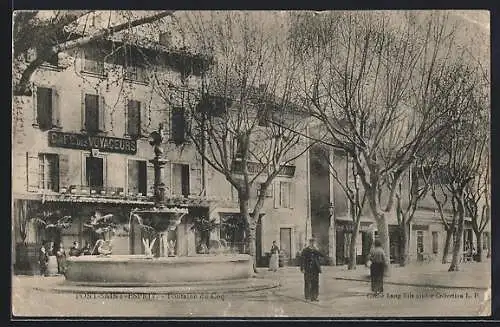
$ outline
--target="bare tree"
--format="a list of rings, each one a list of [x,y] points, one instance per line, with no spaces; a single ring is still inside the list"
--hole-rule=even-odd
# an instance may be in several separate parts
[[[472,227],[476,237],[476,248],[478,261],[482,261],[483,257],[483,253],[482,234],[490,220],[489,187],[490,180],[489,175],[489,157],[486,157],[475,178],[466,187],[464,196],[466,212],[471,217]]]
[[[121,12],[122,17],[126,17],[125,21],[117,24],[110,24],[112,15],[118,14],[112,10],[107,13],[109,17],[108,25],[97,29],[91,29],[89,18],[96,12],[87,10],[62,10],[60,11],[19,11],[14,13],[13,22],[13,84],[14,95],[31,95],[30,80],[31,76],[43,63],[48,61],[60,52],[87,44],[96,40],[105,39],[111,35],[137,26],[154,22],[164,17],[172,15],[174,11],[161,11],[138,18],[128,12]]]
[[[298,53],[303,63],[302,92],[310,105],[312,115],[323,123],[325,129],[335,145],[345,150],[353,160],[367,197],[368,204],[377,224],[379,235],[386,251],[389,252],[389,241],[387,215],[392,213],[395,195],[402,176],[415,161],[415,154],[446,130],[448,122],[443,119],[445,113],[436,111],[433,100],[435,91],[431,81],[440,76],[454,50],[453,31],[447,28],[446,15],[437,14],[421,15],[414,13],[389,14],[385,13],[337,12],[309,18],[307,14],[298,14],[294,19],[294,40],[301,49]],[[383,199],[383,186],[390,190]]]
[[[489,122],[488,113],[489,103],[485,85],[481,80],[480,73],[477,67],[460,64],[451,69],[445,74],[445,78],[448,82],[443,84],[442,95],[447,94],[440,102],[440,107],[450,107],[448,120],[453,122],[452,126],[439,142],[439,150],[441,157],[439,169],[439,177],[446,190],[453,200],[453,214],[456,219],[456,235],[453,247],[453,255],[449,270],[454,271],[459,270],[459,265],[462,254],[464,223],[465,216],[468,212],[466,193],[475,183],[484,184],[488,152],[489,132],[488,128]],[[469,203],[472,209],[473,204]]]
[[[263,23],[270,13],[230,12],[191,12],[178,18],[185,38],[191,42],[191,46],[214,58],[212,65],[203,75],[199,87],[189,87],[186,80],[184,86],[176,87],[167,85],[168,81],[157,79],[159,92],[167,101],[171,101],[171,93],[183,93],[190,124],[190,139],[205,162],[224,177],[237,191],[241,217],[247,226],[247,246],[255,262],[256,247],[255,240],[257,223],[266,198],[266,193],[275,178],[297,158],[306,152],[311,145],[297,131],[306,131],[307,117],[302,109],[294,103],[292,89],[297,63],[286,59],[290,57],[280,29],[284,27],[275,21]],[[257,183],[259,191],[256,202],[252,204],[250,200]]]

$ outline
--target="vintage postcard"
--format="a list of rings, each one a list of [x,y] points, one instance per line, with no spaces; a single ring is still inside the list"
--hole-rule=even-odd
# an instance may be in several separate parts
[[[491,312],[490,139],[490,12],[473,10],[363,11],[224,11],[34,10],[13,12],[12,157],[12,314],[13,318],[42,317],[265,317],[366,317],[489,316]]]

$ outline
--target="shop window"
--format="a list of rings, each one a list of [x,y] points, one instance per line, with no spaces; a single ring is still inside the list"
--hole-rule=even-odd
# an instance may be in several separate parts
[[[146,161],[136,160],[128,160],[128,193],[138,194],[139,193],[143,195],[147,195],[147,165]]]
[[[437,254],[438,252],[438,244],[439,236],[438,232],[434,232],[436,231],[432,232],[432,248],[433,254]]]
[[[182,195],[186,197],[190,194],[190,184],[189,182],[190,178],[190,174],[189,165],[183,164],[172,164],[172,193],[176,195]]]
[[[141,136],[141,102],[134,100],[129,100],[127,107],[127,134],[132,137],[136,138]]]
[[[59,190],[59,158],[57,154],[47,154],[43,153],[39,155],[39,177],[40,189],[53,191],[58,192]]]

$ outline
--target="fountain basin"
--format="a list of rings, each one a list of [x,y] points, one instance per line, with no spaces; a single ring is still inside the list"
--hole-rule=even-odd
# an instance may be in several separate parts
[[[253,272],[251,256],[244,254],[234,254],[230,255],[206,255],[183,257],[167,257],[153,258],[142,255],[81,256],[77,257],[68,257],[67,262],[67,267],[65,275],[66,281],[80,285],[110,286],[171,286],[189,283],[197,283],[250,278]]]

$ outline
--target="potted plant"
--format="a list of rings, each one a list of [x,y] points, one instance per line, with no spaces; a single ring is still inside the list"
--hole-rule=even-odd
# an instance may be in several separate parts
[[[194,217],[191,227],[191,230],[198,232],[200,237],[200,241],[197,245],[198,252],[205,253],[209,246],[210,237],[210,233],[216,229],[219,225],[215,219],[210,219],[204,216]]]

